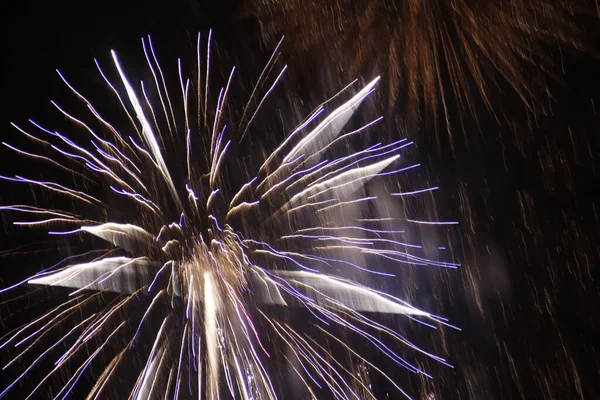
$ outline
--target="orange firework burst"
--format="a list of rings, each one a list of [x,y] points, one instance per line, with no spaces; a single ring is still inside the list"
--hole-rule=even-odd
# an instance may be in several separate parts
[[[334,60],[345,60],[331,70],[334,80],[347,75],[355,76],[373,70],[383,75],[388,82],[387,98],[390,108],[401,107],[406,122],[417,122],[425,115],[432,117],[436,130],[441,121],[449,130],[451,110],[456,109],[476,115],[475,99],[480,98],[489,112],[496,114],[491,96],[493,92],[507,85],[529,109],[533,109],[537,93],[544,92],[544,77],[550,74],[552,62],[549,50],[551,44],[579,49],[588,48],[574,17],[578,15],[589,15],[586,1],[514,0],[481,1],[461,0],[446,1],[340,0],[331,1],[271,0],[247,0],[243,7],[243,16],[258,16],[264,37],[269,40],[282,34],[286,35],[295,55],[300,58],[312,53],[320,58],[327,54]]]

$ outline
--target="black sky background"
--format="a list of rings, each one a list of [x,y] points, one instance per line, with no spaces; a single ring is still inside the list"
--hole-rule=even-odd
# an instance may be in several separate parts
[[[551,83],[551,113],[526,114],[509,94],[502,101],[502,106],[514,113],[510,124],[498,124],[482,113],[479,128],[472,124],[454,135],[454,151],[449,151],[449,143],[438,144],[426,128],[409,132],[385,131],[392,138],[407,135],[418,144],[418,156],[427,169],[424,178],[442,186],[443,197],[436,199],[441,214],[458,219],[462,225],[449,236],[456,258],[464,265],[458,272],[434,274],[437,281],[422,283],[432,291],[436,309],[464,331],[449,333],[439,345],[456,369],[436,368],[435,392],[438,399],[600,399],[599,329],[600,303],[599,205],[600,131],[600,61],[575,51],[554,52],[560,79]],[[138,59],[141,36],[151,34],[174,55],[194,41],[196,32],[214,28],[218,44],[245,63],[244,74],[255,77],[272,47],[259,45],[257,25],[254,21],[233,21],[236,1],[207,4],[190,1],[68,1],[46,2],[30,0],[4,6],[3,74],[0,140],[16,137],[9,124],[39,117],[49,110],[49,101],[67,95],[54,70],[58,68],[84,83],[95,57],[106,58],[111,48],[124,54],[133,49]],[[0,151],[0,173],[7,175],[31,168],[5,150]],[[314,71],[297,71],[291,84],[302,97],[315,87]],[[0,259],[2,283],[13,283],[28,270]],[[5,224],[0,231],[3,250],[19,244],[25,239]],[[12,186],[0,182],[0,202],[11,198]],[[318,87],[309,96],[322,99]],[[426,389],[418,395],[425,399]]]

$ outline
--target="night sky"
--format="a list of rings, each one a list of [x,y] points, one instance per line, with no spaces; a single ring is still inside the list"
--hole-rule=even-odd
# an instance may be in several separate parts
[[[415,398],[425,398],[431,392],[438,399],[600,399],[600,245],[600,200],[600,62],[592,56],[571,50],[551,51],[558,67],[558,78],[550,83],[551,100],[545,99],[535,113],[525,113],[517,100],[507,93],[497,104],[504,109],[508,120],[498,123],[481,108],[478,125],[467,119],[463,129],[454,132],[452,145],[446,138],[439,143],[426,125],[405,132],[388,125],[381,133],[391,140],[407,136],[416,142],[418,150],[412,154],[425,168],[415,179],[442,187],[435,200],[440,217],[461,221],[459,227],[445,232],[455,260],[463,265],[459,270],[418,273],[418,287],[424,298],[417,299],[462,328],[461,332],[449,331],[433,344],[456,368],[433,367],[434,382],[415,387]],[[219,48],[235,63],[242,66],[241,76],[257,76],[275,44],[261,44],[257,21],[235,19],[237,3],[231,0],[210,4],[188,1],[62,1],[48,2],[29,0],[11,4],[12,9],[3,13],[4,22],[1,139],[20,140],[9,123],[43,117],[51,108],[49,101],[70,96],[55,72],[56,67],[78,82],[78,87],[100,84],[93,69],[93,58],[108,60],[109,51],[116,48],[127,61],[140,59],[140,38],[150,33],[171,60],[192,47],[197,33],[213,27]],[[14,231],[6,217],[0,217],[0,272],[3,286],[14,282],[39,268],[42,257],[6,257],[1,251],[18,246],[30,238],[22,231]],[[294,99],[289,101],[308,113],[329,91],[319,81],[316,65],[290,65],[291,79],[286,85]],[[4,148],[0,150],[0,174],[36,171]],[[0,181],[0,203],[4,204],[26,195],[12,193],[12,186]],[[23,309],[19,320],[28,320],[36,316]],[[58,115],[46,117],[49,126]],[[600,37],[598,31],[589,33],[593,39]]]

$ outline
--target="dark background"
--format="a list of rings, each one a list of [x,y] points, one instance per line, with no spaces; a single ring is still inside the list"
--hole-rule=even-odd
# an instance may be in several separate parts
[[[390,129],[381,133],[393,137],[407,135],[418,144],[418,156],[427,169],[423,179],[441,185],[443,196],[436,198],[441,213],[458,219],[462,225],[448,236],[456,257],[464,266],[457,272],[433,274],[421,285],[430,288],[436,310],[464,330],[460,333],[450,332],[434,344],[455,365],[455,369],[435,368],[433,385],[428,384],[414,396],[424,399],[430,390],[437,398],[476,399],[591,399],[600,398],[599,334],[600,292],[598,269],[600,265],[598,205],[600,156],[600,62],[590,56],[572,51],[552,54],[563,62],[558,80],[550,83],[553,99],[546,102],[546,113],[526,114],[509,94],[501,102],[508,111],[511,123],[498,124],[481,112],[479,128],[467,122],[465,132],[454,135],[454,151],[449,151],[449,143],[437,144],[433,135],[424,128],[405,133]],[[25,122],[28,118],[39,117],[50,108],[49,101],[67,94],[53,69],[58,68],[83,83],[93,71],[93,57],[106,58],[110,49],[139,54],[139,38],[150,33],[174,55],[194,44],[196,32],[213,28],[219,46],[238,57],[245,74],[256,76],[273,46],[260,46],[256,21],[234,21],[235,0],[212,4],[190,1],[66,1],[48,2],[28,0],[4,6],[3,76],[0,139],[16,137],[9,122]],[[291,84],[300,97],[310,91],[310,100],[323,98],[309,71],[297,71]],[[1,173],[8,175],[29,168],[3,148],[0,154]],[[28,270],[2,258],[0,274],[5,284],[13,283]],[[1,232],[2,250],[22,243],[28,238],[4,225]],[[13,186],[1,182],[0,201],[7,204]]]

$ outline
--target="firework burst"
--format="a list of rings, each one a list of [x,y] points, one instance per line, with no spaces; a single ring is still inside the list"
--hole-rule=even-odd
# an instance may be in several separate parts
[[[65,208],[22,204],[3,205],[1,210],[31,217],[14,224],[49,229],[49,233],[60,238],[98,237],[109,245],[69,256],[31,278],[7,288],[3,292],[25,284],[72,288],[68,300],[4,336],[0,347],[17,352],[4,369],[26,362],[14,382],[5,382],[0,397],[5,397],[40,364],[51,358],[52,366],[28,392],[27,398],[37,398],[50,387],[53,398],[66,398],[86,373],[94,378],[87,399],[104,398],[112,386],[129,384],[125,391],[134,399],[173,397],[273,399],[281,395],[281,382],[271,366],[285,361],[303,387],[297,396],[316,398],[327,392],[337,398],[375,398],[367,375],[378,374],[404,395],[409,396],[372,355],[373,351],[414,374],[429,375],[402,355],[411,351],[446,365],[445,360],[417,346],[395,330],[377,321],[377,314],[396,314],[430,327],[448,325],[447,320],[412,306],[398,297],[375,288],[375,280],[395,277],[388,264],[456,268],[456,264],[425,258],[422,246],[402,238],[404,227],[447,224],[370,211],[389,199],[412,197],[437,188],[370,193],[370,184],[419,166],[403,163],[399,152],[411,142],[378,143],[351,153],[348,142],[361,136],[380,119],[347,133],[343,128],[359,105],[375,89],[377,78],[356,91],[350,85],[332,99],[315,109],[275,150],[265,156],[255,175],[248,175],[243,158],[232,155],[250,133],[250,127],[285,70],[272,74],[278,50],[270,58],[235,127],[227,127],[227,108],[235,70],[210,106],[211,35],[205,59],[198,36],[197,69],[192,81],[184,77],[180,60],[178,95],[173,97],[149,38],[142,41],[152,85],[130,83],[116,53],[112,52],[115,80],[95,63],[121,113],[121,122],[111,121],[59,73],[61,78],[91,116],[87,122],[72,115],[57,103],[53,103],[78,133],[67,136],[30,120],[36,132],[15,127],[40,150],[24,150],[8,143],[2,143],[16,153],[61,169],[70,183],[20,176],[0,176],[3,180],[27,185],[66,199]],[[291,308],[307,310],[311,318],[299,325],[290,315]],[[337,334],[341,331],[354,336],[371,347],[355,346]],[[136,379],[125,383],[120,374],[134,371]],[[145,360],[137,367],[129,361],[134,358]],[[46,336],[59,338],[49,345]],[[234,185],[247,176],[246,184]]]
[[[569,48],[592,49],[575,17],[590,16],[597,11],[596,5],[585,0],[573,1],[528,0],[450,1],[341,0],[325,1],[277,0],[247,0],[242,3],[242,16],[258,18],[265,38],[269,40],[285,34],[292,51],[300,61],[322,59],[324,54],[330,54],[331,66],[323,73],[327,78],[337,80],[347,75],[357,76],[368,71],[378,71],[388,83],[386,97],[391,108],[403,110],[398,115],[411,125],[424,116],[424,122],[437,125],[444,122],[450,135],[451,113],[457,110],[466,111],[476,116],[480,102],[493,114],[497,111],[491,95],[505,88],[513,91],[531,111],[538,95],[545,94],[543,76],[552,75],[553,58],[548,49],[555,44]]]

